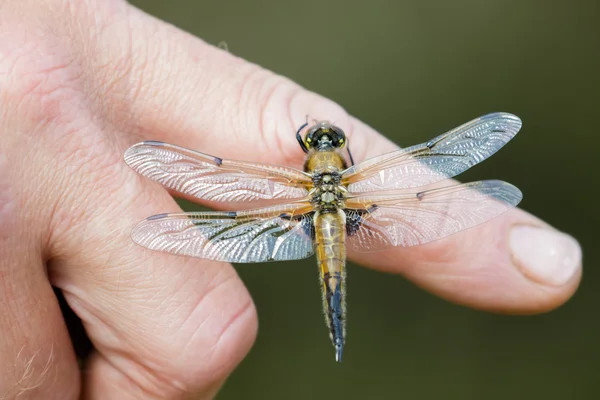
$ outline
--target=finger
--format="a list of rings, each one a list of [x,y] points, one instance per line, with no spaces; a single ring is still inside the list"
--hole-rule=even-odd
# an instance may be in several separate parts
[[[90,398],[178,398],[193,394],[202,398],[210,398],[247,352],[254,341],[257,325],[255,309],[248,292],[230,264],[174,256],[148,251],[132,243],[130,236],[132,227],[147,216],[166,211],[179,211],[178,207],[168,193],[142,179],[119,161],[81,178],[95,181],[103,175],[106,183],[101,190],[93,189],[79,200],[96,211],[89,212],[55,239],[53,249],[52,280],[63,292],[68,303],[83,321],[88,334],[98,352],[87,367],[84,379],[86,395]],[[91,157],[101,159],[115,151],[112,145],[96,144]]]
[[[401,273],[419,285],[436,294],[453,302],[484,310],[507,313],[540,313],[556,308],[569,299],[577,289],[582,275],[582,254],[580,245],[574,238],[557,230],[523,210],[514,209],[487,222],[445,238],[424,245],[405,248],[400,247],[378,253],[354,253],[350,255],[356,262],[389,272]],[[369,127],[356,120],[357,132],[364,132],[374,139],[377,135]],[[397,149],[396,145],[383,145],[386,149],[379,154]],[[375,155],[369,152],[368,157]]]
[[[123,163],[123,154],[131,138],[125,139],[121,123],[117,129],[98,114],[98,123],[92,123],[91,110],[96,104],[81,101],[98,82],[97,77],[76,78],[84,76],[78,63],[66,63],[64,68],[47,68],[58,73],[50,78],[40,72],[39,84],[32,79],[24,80],[42,94],[41,106],[28,108],[40,112],[40,121],[50,119],[56,123],[35,123],[48,130],[20,143],[26,150],[14,154],[32,154],[41,167],[30,167],[38,174],[55,174],[49,178],[25,180],[20,184],[36,188],[33,197],[45,203],[32,210],[51,211],[50,221],[33,221],[51,234],[44,243],[44,250],[51,261],[48,270],[52,283],[61,289],[69,305],[81,319],[97,352],[85,369],[83,377],[85,398],[211,398],[232,370],[247,353],[255,338],[257,327],[256,312],[249,294],[233,268],[229,264],[182,258],[148,251],[134,244],[129,236],[134,225],[149,215],[180,210],[170,196],[162,189],[141,178]],[[124,42],[129,24],[119,20],[118,11],[101,2],[81,19],[93,14],[96,24],[110,14],[112,27],[101,31],[117,37],[90,52],[97,55]],[[77,34],[72,43],[94,46],[95,41],[87,42]],[[107,97],[101,99],[108,108],[105,113],[117,112]],[[52,181],[51,193],[40,193],[38,187],[45,187]],[[76,378],[67,383],[77,391]],[[73,31],[66,29],[65,38]],[[38,211],[29,211],[36,218]],[[29,114],[23,120],[33,119]]]
[[[136,9],[130,16],[134,48],[128,58],[133,65],[127,67],[130,75],[110,87],[110,91],[102,94],[118,105],[119,115],[126,115],[136,124],[128,129],[138,133],[140,139],[147,138],[161,140],[234,158],[299,166],[304,161],[295,137],[296,129],[305,122],[307,114],[311,118],[336,120],[352,140],[352,130],[348,116],[340,106],[329,100],[303,89],[295,83],[205,43],[195,37],[168,26]],[[157,40],[149,41],[145,38],[150,30]],[[359,149],[363,139],[359,137],[354,145]]]
[[[346,130],[357,162],[398,148],[367,126],[347,116],[342,108],[329,100],[305,90],[293,83],[178,31],[168,29],[161,32],[161,39],[148,44],[147,53],[156,55],[151,65],[155,82],[145,82],[131,106],[144,131],[153,138],[186,146],[219,156],[301,167],[303,155],[294,137],[295,128],[304,122],[305,116],[333,120]],[[554,308],[568,299],[578,286],[581,273],[581,252],[577,243],[570,237],[557,232],[529,214],[516,210],[477,227],[432,244],[371,255],[353,255],[357,261],[378,268],[402,273],[420,285],[452,301],[483,309],[507,312],[540,312]],[[177,57],[162,54],[156,44],[165,41],[176,44],[176,49],[169,48]],[[162,80],[163,76],[177,76],[177,79]],[[518,246],[528,238],[530,246]],[[134,75],[130,82],[143,79]],[[536,229],[519,228],[528,226],[540,227]]]
[[[354,254],[354,260],[377,269],[403,274],[419,285],[440,296],[454,302],[480,309],[505,313],[527,314],[544,312],[556,308],[570,298],[577,288],[581,277],[581,250],[577,242],[570,236],[560,232],[528,214],[516,209],[486,223],[438,241],[416,247],[400,248],[378,254]]]
[[[44,266],[41,261],[40,254],[32,254],[24,249],[22,240],[15,244],[17,237],[1,237],[0,242],[0,252],[2,256],[0,282],[0,303],[3,307],[0,316],[0,398],[42,398],[53,392],[53,398],[76,399],[79,392],[79,372],[67,330],[55,297],[44,271]],[[4,216],[0,216],[0,220],[5,221]]]
[[[30,207],[30,202],[19,188],[23,187],[21,180],[27,178],[16,171],[21,161],[18,157],[22,152],[13,147],[10,152],[0,143],[0,342],[0,398],[47,398],[76,399],[79,393],[79,373],[68,333],[56,298],[46,275],[42,252],[42,220],[30,212],[22,212]]]

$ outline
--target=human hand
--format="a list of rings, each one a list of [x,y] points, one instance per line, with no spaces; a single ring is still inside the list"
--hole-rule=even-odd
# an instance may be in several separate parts
[[[147,216],[179,209],[165,189],[137,175],[123,163],[123,152],[132,144],[145,139],[161,140],[227,158],[300,167],[304,156],[293,134],[306,115],[333,120],[346,131],[357,162],[397,147],[361,122],[348,116],[340,106],[269,72],[207,44],[145,14],[119,0],[96,2],[89,0],[5,0],[0,6],[0,249],[2,255],[0,297],[0,397],[77,398],[82,389],[87,398],[159,398],[212,397],[252,344],[257,330],[256,310],[246,289],[230,265],[151,252],[133,244],[128,236],[133,226]],[[581,274],[581,250],[576,242],[521,210],[513,210],[487,223],[428,245],[354,257],[355,262],[402,274],[419,285],[451,301],[484,310],[508,313],[535,313],[550,310],[565,302],[576,290]],[[81,317],[96,350],[86,366],[82,386],[70,339],[50,285],[58,286],[75,312]]]

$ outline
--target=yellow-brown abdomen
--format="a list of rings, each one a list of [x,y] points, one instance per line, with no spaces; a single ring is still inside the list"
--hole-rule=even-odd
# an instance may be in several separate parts
[[[315,242],[317,259],[320,270],[320,279],[323,290],[323,306],[331,338],[336,350],[336,360],[341,361],[345,332],[345,262],[346,258],[345,241],[346,230],[344,213],[341,209],[329,212],[319,211],[315,214]]]

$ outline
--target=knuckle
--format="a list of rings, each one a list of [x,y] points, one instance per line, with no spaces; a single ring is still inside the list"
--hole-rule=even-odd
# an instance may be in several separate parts
[[[295,102],[302,94],[303,89],[292,82],[278,76],[273,75],[269,73],[258,86],[258,94],[259,100],[257,103],[259,108],[258,113],[260,126],[259,131],[265,144],[270,152],[275,152],[281,154],[287,162],[301,163],[303,154],[299,149],[294,134],[298,126],[302,124],[303,120],[295,120],[297,113],[293,110]]]
[[[38,32],[31,26],[17,26],[13,23],[4,25],[0,41],[0,127],[4,136],[0,144],[12,169],[17,168],[20,182],[14,186],[21,192],[26,192],[44,203],[45,217],[49,218],[51,231],[54,226],[64,227],[76,223],[84,214],[91,204],[113,194],[122,179],[121,153],[119,147],[108,133],[117,130],[105,119],[105,111],[96,99],[101,98],[90,84],[77,50],[78,44],[67,36],[60,36],[48,29],[42,29]],[[85,206],[76,205],[83,201]]]
[[[4,109],[5,117],[27,121],[38,130],[43,127],[56,123],[61,124],[73,117],[74,111],[69,107],[62,107],[67,103],[72,103],[77,92],[74,88],[74,78],[69,67],[72,61],[65,58],[59,53],[60,49],[49,51],[38,44],[28,43],[23,47],[19,53],[14,53],[9,57],[3,57],[0,75],[0,97],[3,105],[7,105]]]
[[[186,327],[194,327],[188,340],[181,340],[185,344],[183,349],[177,349],[184,356],[176,361],[179,367],[189,365],[192,360],[203,360],[193,372],[194,377],[202,377],[203,381],[218,382],[224,380],[247,353],[254,342],[257,334],[257,318],[256,309],[252,300],[244,285],[232,268],[223,269],[221,265],[218,270],[205,277],[206,283],[200,298],[195,301],[195,305],[181,326]],[[220,304],[219,313],[214,313],[215,304]],[[184,329],[178,332],[184,334]]]
[[[185,281],[194,285],[194,294],[180,293],[188,290],[185,283],[174,277],[174,285],[179,286],[179,292],[165,297],[163,289],[143,305],[142,309],[135,307],[133,313],[126,312],[132,320],[114,335],[124,338],[118,351],[131,352],[131,363],[121,366],[120,371],[145,392],[161,398],[169,398],[184,394],[196,393],[220,386],[249,350],[255,339],[257,331],[256,309],[248,293],[232,268],[221,265],[205,266],[211,272],[200,275],[200,290],[198,280],[192,278]],[[143,330],[149,329],[147,320],[153,326],[157,324],[166,327],[153,335],[137,336],[130,333],[139,331],[141,323]],[[197,261],[189,260],[182,267],[190,266],[197,272]],[[134,304],[140,299],[138,287],[133,301],[128,304]],[[121,294],[127,290],[120,286]],[[102,347],[110,346],[101,342]],[[113,354],[106,354],[111,359]]]
[[[188,392],[196,392],[207,387],[220,386],[237,365],[246,355],[255,340],[257,332],[257,318],[255,306],[243,284],[232,268],[224,268],[220,265],[217,270],[202,278],[206,281],[199,297],[190,301],[191,308],[183,313],[184,307],[180,308],[181,313],[177,330],[160,339],[169,341],[162,346],[166,351],[164,358],[171,360],[160,370],[152,370],[154,381],[169,384],[167,388],[163,387],[163,394],[169,390]],[[169,358],[171,354],[178,354],[177,358]],[[166,318],[174,318],[170,313]],[[214,311],[218,306],[218,312]]]
[[[246,126],[239,127],[241,131],[258,131],[262,142],[269,153],[278,155],[284,164],[297,165],[302,163],[305,154],[300,150],[295,137],[295,132],[305,121],[307,114],[310,118],[321,119],[326,119],[343,125],[346,132],[352,134],[352,127],[347,113],[342,107],[331,100],[305,89],[288,79],[256,66],[250,65],[243,81],[236,87],[238,99],[234,113],[240,116],[238,120]]]
[[[287,79],[272,75],[270,78],[265,79],[262,99],[260,103],[260,130],[263,140],[272,152],[276,152],[282,155],[285,162],[289,164],[297,165],[303,162],[305,155],[301,150],[295,137],[295,132],[307,119],[328,120],[342,126],[349,138],[352,138],[352,128],[348,114],[340,105],[329,99],[303,88]]]

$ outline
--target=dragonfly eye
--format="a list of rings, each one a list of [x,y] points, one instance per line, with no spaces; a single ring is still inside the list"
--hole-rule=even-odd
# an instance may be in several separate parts
[[[318,127],[313,127],[306,133],[305,138],[305,144],[307,148],[315,147],[315,146],[318,142],[319,138],[318,134],[320,130],[320,127],[316,126]]]
[[[346,139],[344,131],[340,128],[325,121],[322,121],[310,129],[306,133],[304,141],[307,148],[325,148],[330,147],[341,148],[345,145]]]
[[[344,131],[340,128],[336,126],[332,126],[331,129],[332,134],[333,138],[333,144],[334,146],[339,148],[343,148],[346,142],[346,137]]]

